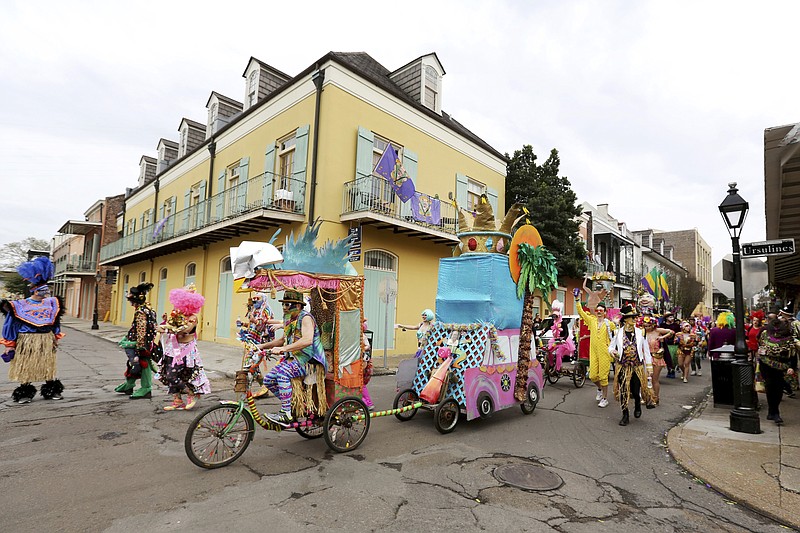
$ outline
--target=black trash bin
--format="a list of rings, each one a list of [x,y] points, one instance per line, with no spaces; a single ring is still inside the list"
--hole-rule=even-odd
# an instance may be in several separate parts
[[[732,370],[731,364],[734,360],[734,346],[730,345],[724,345],[710,352],[711,363],[712,386],[714,407],[732,407],[734,404],[733,381]]]

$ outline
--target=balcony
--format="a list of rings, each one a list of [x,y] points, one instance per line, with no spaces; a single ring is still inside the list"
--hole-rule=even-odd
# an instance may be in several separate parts
[[[69,255],[66,261],[57,261],[55,265],[55,276],[95,276],[97,269],[97,262],[80,255],[74,254],[70,256]]]
[[[272,173],[264,173],[164,218],[101,248],[100,253],[100,264],[104,266],[119,266],[189,249],[271,228],[276,228],[283,224],[305,220],[305,182],[291,178],[278,176]]]
[[[619,286],[626,286],[623,288],[635,288],[640,278],[635,274],[625,274],[618,272],[614,272],[616,279],[615,283]],[[607,271],[605,267],[594,262],[587,260],[585,264],[586,272],[585,276],[590,277],[596,273]]]
[[[457,213],[454,205],[446,200],[440,201],[438,217],[426,216],[415,217],[410,202],[401,202],[386,180],[380,177],[368,176],[344,183],[342,209],[340,218],[341,222],[352,221],[373,225],[380,230],[390,231],[394,234],[429,240],[435,243],[451,245],[458,243],[457,232]]]

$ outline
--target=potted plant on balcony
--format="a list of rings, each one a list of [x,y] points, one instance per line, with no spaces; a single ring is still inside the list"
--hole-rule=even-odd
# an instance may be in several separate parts
[[[274,199],[275,206],[279,209],[289,211],[294,211],[295,204],[294,203],[294,192],[286,189],[276,189]]]

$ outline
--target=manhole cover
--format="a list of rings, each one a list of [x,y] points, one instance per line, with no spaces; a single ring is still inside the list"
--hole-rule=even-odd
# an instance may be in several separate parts
[[[528,464],[514,464],[496,467],[493,474],[496,479],[502,483],[523,489],[540,491],[549,490],[554,490],[560,487],[563,483],[562,479],[557,475],[540,466]]]

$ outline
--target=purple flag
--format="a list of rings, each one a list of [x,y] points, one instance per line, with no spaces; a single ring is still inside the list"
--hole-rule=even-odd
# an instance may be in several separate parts
[[[439,225],[441,221],[440,209],[441,205],[440,199],[432,198],[426,194],[422,193],[416,192],[410,201],[411,203],[412,213],[415,220],[435,225]]]
[[[414,197],[415,191],[414,183],[408,175],[401,162],[396,151],[390,143],[386,148],[374,170],[375,173],[385,178],[388,182],[390,186],[403,203]]]

